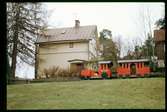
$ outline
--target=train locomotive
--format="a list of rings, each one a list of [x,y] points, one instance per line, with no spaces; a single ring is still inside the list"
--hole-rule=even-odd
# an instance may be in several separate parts
[[[116,67],[114,71],[116,71],[116,77],[141,77],[149,76],[149,75],[151,71],[149,65],[149,60],[147,59],[140,59],[136,60],[118,60],[117,63]],[[109,79],[115,77],[115,76],[112,75],[113,71],[112,72],[113,62],[111,61],[95,61],[93,62],[89,62],[84,65],[86,65],[84,69],[81,71],[80,76],[83,79],[92,79],[96,78],[103,79]]]

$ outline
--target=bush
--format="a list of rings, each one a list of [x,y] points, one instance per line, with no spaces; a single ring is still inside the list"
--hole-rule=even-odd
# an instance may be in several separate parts
[[[77,71],[72,71],[68,68],[69,69],[63,69],[57,66],[52,66],[54,67],[51,67],[47,69],[45,68],[43,71],[44,76],[47,78],[51,78],[66,77],[74,77],[72,76],[76,77],[74,76],[79,76],[77,73]]]
[[[45,68],[43,71],[43,72],[47,79],[48,77],[49,79],[49,70]]]

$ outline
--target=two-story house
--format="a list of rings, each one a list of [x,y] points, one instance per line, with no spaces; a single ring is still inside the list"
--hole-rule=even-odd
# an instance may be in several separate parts
[[[60,28],[52,29],[48,29],[45,33],[46,36],[47,34],[47,37],[39,37],[36,43],[36,58],[35,77],[36,77],[41,75],[43,70],[53,66],[58,66],[63,69],[74,68],[78,70],[80,70],[84,67],[83,63],[85,62],[83,61],[88,61],[92,59],[97,57],[98,53],[97,48],[97,37],[98,35],[97,30],[97,26],[95,25],[84,26],[80,26],[80,22],[79,20],[75,20],[75,24],[74,27]]]

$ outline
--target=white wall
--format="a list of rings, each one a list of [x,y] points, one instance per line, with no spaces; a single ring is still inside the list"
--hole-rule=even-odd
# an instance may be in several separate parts
[[[62,43],[57,43],[46,45],[41,45],[39,51],[40,54],[56,53],[71,52],[86,51],[87,51],[88,47],[86,42],[77,42],[79,43],[74,43],[73,46],[73,48],[71,48],[69,47],[69,43],[64,43],[60,44]]]
[[[84,42],[80,43],[75,43],[73,44],[73,48],[69,48],[69,43],[63,44],[56,44],[44,45],[40,46],[39,51],[39,56],[38,54],[40,61],[38,67],[38,74],[41,74],[44,68],[48,68],[54,66],[58,66],[64,68],[68,68],[70,65],[71,64],[67,61],[70,60],[77,59],[88,60],[88,43]]]
[[[94,38],[90,41],[89,42],[89,51],[90,53],[89,54],[90,58],[89,59],[93,58],[97,56],[96,49],[97,49],[96,42],[95,38]]]

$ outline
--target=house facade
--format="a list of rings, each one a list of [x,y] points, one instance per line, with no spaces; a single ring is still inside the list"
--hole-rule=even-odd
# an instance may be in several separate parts
[[[84,65],[84,61],[88,61],[97,57],[98,54],[97,49],[97,26],[93,25],[85,26],[80,26],[80,24],[79,20],[75,20],[75,25],[74,27],[62,28],[52,29],[48,29],[45,33],[46,37],[39,37],[36,43],[36,65],[35,70],[36,78],[41,76],[43,72],[44,69],[47,69],[54,66],[57,66],[64,69],[74,69],[79,70],[83,69]]]
[[[155,55],[157,56],[158,60],[158,66],[161,67],[165,67],[165,29],[160,29],[158,30],[154,30],[154,34],[155,48]]]

